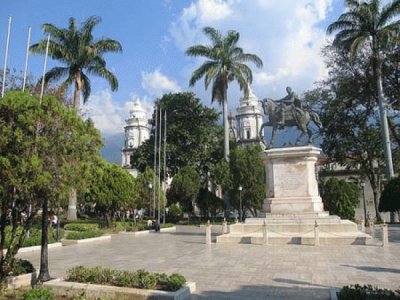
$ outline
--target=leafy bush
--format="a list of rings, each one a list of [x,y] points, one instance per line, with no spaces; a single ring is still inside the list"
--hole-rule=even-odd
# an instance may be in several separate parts
[[[70,224],[66,224],[64,227],[65,230],[76,231],[81,231],[79,232],[88,231],[94,231],[98,230],[99,227],[98,224],[94,223],[68,223]]]
[[[325,210],[329,211],[331,215],[332,213],[344,219],[354,220],[355,212],[355,208],[357,205],[359,200],[360,189],[356,184],[347,182],[344,180],[340,180],[336,178],[330,178],[327,182],[320,187],[321,192],[321,196],[323,200]]]
[[[97,237],[104,235],[103,234],[101,231],[97,230],[98,231],[78,231],[68,232],[66,238],[66,239],[73,240],[78,240]]]
[[[52,291],[49,289],[39,288],[35,288],[28,291],[23,294],[23,299],[26,300],[50,300],[54,299],[54,295]]]
[[[399,210],[400,210],[400,205],[398,200],[398,196],[400,192],[400,179],[399,177],[395,177],[388,181],[385,186],[380,199],[379,206],[379,211],[384,212],[395,212]]]
[[[167,223],[163,224],[160,224],[160,227],[163,228],[169,228],[175,226],[175,224],[171,223]]]
[[[29,231],[29,237],[25,237],[25,238],[21,246],[24,247],[37,246],[41,245],[41,228],[39,227],[31,227]],[[56,241],[56,229],[52,228],[48,228],[48,243],[55,243]],[[6,236],[4,246],[6,248],[9,246],[10,240],[11,231],[10,226],[6,226]],[[16,238],[18,239],[20,235],[21,233],[22,235],[22,227],[18,227],[17,229]]]
[[[179,274],[175,273],[168,277],[167,282],[167,290],[172,291],[178,290],[180,288],[184,285],[186,281],[185,277]]]
[[[151,273],[141,269],[134,272],[121,271],[98,267],[88,268],[82,266],[78,266],[68,270],[68,281],[86,283],[114,285],[115,286],[149,289],[154,289],[171,291],[175,291],[182,287],[185,284],[186,280],[182,275],[176,274],[169,276],[163,273]]]
[[[131,222],[116,222],[114,223],[115,227],[115,230],[118,231],[133,231],[134,224]]]
[[[400,296],[396,296],[395,292],[385,289],[380,289],[376,287],[372,287],[371,285],[367,285],[361,286],[357,284],[356,285],[344,286],[341,290],[338,296],[338,300],[396,300],[400,299]]]
[[[35,271],[35,269],[31,263],[29,261],[21,259],[16,259],[14,265],[14,267],[11,274],[9,275],[16,276],[23,274],[31,273]]]

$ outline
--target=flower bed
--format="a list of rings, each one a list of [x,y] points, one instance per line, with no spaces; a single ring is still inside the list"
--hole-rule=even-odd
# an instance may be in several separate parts
[[[44,286],[52,289],[55,294],[71,297],[84,294],[90,298],[106,298],[153,299],[190,299],[190,293],[195,290],[195,283],[187,283],[184,277],[178,274],[167,275],[162,273],[150,273],[144,270],[138,270],[133,272],[113,270],[99,267],[89,268],[79,266],[68,270],[67,282],[59,279],[49,281],[44,283]]]

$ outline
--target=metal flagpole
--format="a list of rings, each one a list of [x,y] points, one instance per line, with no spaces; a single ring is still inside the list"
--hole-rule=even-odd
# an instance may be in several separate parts
[[[8,56],[9,44],[11,28],[11,23],[12,19],[11,16],[9,16],[8,25],[7,37],[5,50],[4,65],[3,73],[2,90],[1,96],[2,98],[4,97],[6,81],[6,76],[7,66]]]
[[[166,172],[166,142],[167,116],[166,110],[164,110],[164,144],[163,163],[163,174],[164,181],[163,179],[164,185],[163,184],[164,197],[166,194],[166,187],[167,183]],[[166,206],[166,199],[165,199],[163,207],[163,224],[165,224],[166,218],[166,210],[165,212]]]
[[[158,108],[156,104],[155,113],[155,120],[154,139],[154,164],[153,185],[154,189],[153,190],[153,218],[155,218],[155,200],[156,194],[155,196],[156,190],[156,176],[157,158],[157,142],[158,124]],[[149,214],[150,216],[150,211]]]
[[[159,131],[158,156],[159,163],[158,166],[158,181],[159,185],[158,194],[158,207],[157,205],[158,210],[157,221],[158,219],[158,224],[160,224],[160,206],[161,188],[161,145],[162,127],[162,110],[160,106],[159,113],[159,119],[160,117],[159,124]]]
[[[42,83],[41,87],[40,100],[40,104],[41,106],[44,91],[45,77],[46,70],[47,66],[48,53],[50,40],[50,33],[48,36],[46,47],[45,58],[43,70]]]
[[[23,93],[25,90],[27,74],[28,65],[29,51],[31,35],[31,27],[29,27],[28,30],[27,44],[26,49],[25,65],[24,70],[23,84],[22,89]]]

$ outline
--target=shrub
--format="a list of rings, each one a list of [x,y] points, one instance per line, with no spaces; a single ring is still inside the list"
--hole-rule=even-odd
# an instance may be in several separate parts
[[[41,245],[41,229],[42,228],[34,226],[36,227],[31,227],[29,231],[29,237],[25,237],[25,238],[21,246],[22,247],[38,246]],[[56,241],[56,229],[52,228],[48,228],[48,242],[51,243],[55,243]],[[10,241],[10,235],[11,233],[10,226],[6,226],[6,236],[4,246],[6,249],[9,245]],[[22,232],[22,227],[18,227],[17,232],[16,238],[18,239],[19,236]]]
[[[133,226],[135,225],[131,222],[116,222],[114,223],[115,227],[115,230],[118,231],[133,231]]]
[[[176,274],[169,276],[163,273],[151,273],[139,268],[136,272],[121,271],[97,267],[91,268],[87,268],[80,266],[78,266],[68,270],[68,281],[85,283],[104,284],[125,287],[148,289],[154,289],[171,291],[175,291],[182,287],[185,284],[186,280],[182,275]]]
[[[400,180],[399,176],[394,178],[390,179],[386,184],[380,198],[379,209],[379,211],[384,212],[396,212],[396,211],[400,210],[400,205],[398,200],[398,196],[400,192]]]
[[[160,224],[161,228],[169,228],[175,226],[175,224],[171,223],[166,223],[164,224]]]
[[[184,285],[186,281],[185,277],[179,274],[175,273],[168,277],[167,282],[167,290],[172,291],[178,290],[180,288]]]
[[[344,219],[348,219],[353,220],[355,215],[355,208],[359,200],[360,189],[356,184],[347,182],[344,180],[340,180],[336,178],[329,178],[326,183],[321,185],[321,196],[323,200],[325,210],[329,211],[331,215],[332,213]]]
[[[396,296],[395,292],[385,289],[380,289],[376,287],[372,287],[371,285],[367,285],[361,286],[357,284],[356,285],[344,286],[339,293],[338,298],[340,300],[356,300],[354,299],[363,300],[396,300],[400,299],[400,296]]]
[[[15,261],[13,270],[11,275],[16,276],[23,274],[31,273],[35,271],[35,269],[31,263],[29,261],[21,259],[16,259]]]
[[[94,231],[98,230],[99,227],[98,224],[94,223],[68,223],[70,224],[66,224],[64,227],[65,230],[76,231],[81,231],[79,232],[88,231]]]
[[[42,288],[35,288],[28,291],[23,294],[23,299],[26,300],[50,300],[54,299],[54,296],[51,290]]]
[[[74,232],[68,232],[66,239],[74,240],[78,240],[97,237],[104,235],[103,234],[101,231],[76,231]]]

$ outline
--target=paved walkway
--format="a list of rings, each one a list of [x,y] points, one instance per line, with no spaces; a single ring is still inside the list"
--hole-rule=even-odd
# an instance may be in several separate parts
[[[74,245],[49,250],[49,263],[51,277],[64,277],[67,269],[76,265],[109,267],[124,270],[135,270],[141,268],[154,272],[177,273],[183,274],[187,280],[196,282],[197,290],[191,299],[329,299],[329,289],[351,284],[370,284],[383,288],[400,289],[400,227],[390,227],[389,234],[391,243],[389,248],[383,248],[376,245],[362,246],[312,246],[290,245],[277,246],[213,244],[205,245],[204,228],[194,228],[186,232],[168,233],[153,233],[136,237],[130,234],[120,234],[112,236],[111,240],[87,244]],[[20,257],[31,260],[37,268],[39,264],[39,252],[20,254]]]

